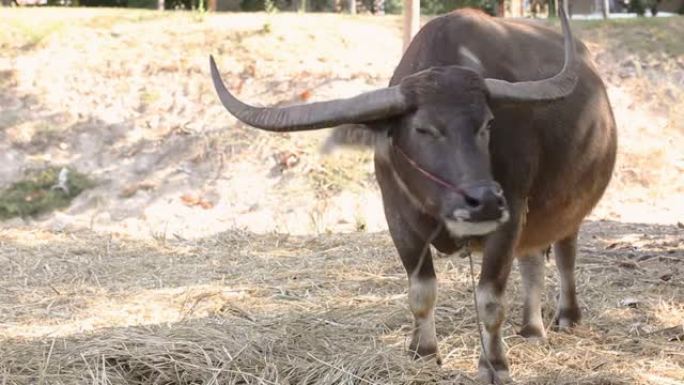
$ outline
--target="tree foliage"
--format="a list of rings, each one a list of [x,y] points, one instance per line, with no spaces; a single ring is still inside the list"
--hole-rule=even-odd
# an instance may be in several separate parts
[[[488,13],[493,14],[496,6],[496,0],[421,0],[421,12],[430,15],[446,13],[455,9],[468,7],[480,9]],[[385,0],[381,2],[374,0],[359,0],[358,2],[361,8],[368,10],[374,13],[378,12],[378,6],[382,7],[381,13],[394,14],[400,14],[403,10],[403,0]],[[337,11],[335,1],[333,0],[308,0],[308,6],[306,10],[316,12],[328,12]],[[243,0],[241,9],[245,10],[263,10],[263,0]],[[292,9],[292,0],[276,0],[275,2],[278,9],[283,10]]]
[[[650,10],[651,15],[655,16],[658,12],[658,8],[662,0],[629,0],[628,7],[628,12],[635,13],[640,16],[645,16],[646,10]]]
[[[455,9],[468,7],[480,9],[490,14],[494,14],[496,7],[496,0],[421,0],[421,12],[428,14],[440,14],[447,13]]]

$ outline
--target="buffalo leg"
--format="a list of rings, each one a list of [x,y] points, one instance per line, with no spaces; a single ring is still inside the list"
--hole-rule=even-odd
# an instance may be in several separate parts
[[[414,329],[410,345],[409,350],[416,358],[423,357],[434,356],[437,363],[441,365],[441,359],[438,353],[438,347],[435,327],[434,312],[437,294],[437,286],[435,274],[432,265],[431,257],[428,257],[431,273],[426,270],[421,269],[420,274],[416,277],[411,277],[409,283],[409,295],[408,293],[409,306],[414,317]]]
[[[390,225],[390,232],[409,278],[409,285],[408,300],[410,309],[414,317],[414,329],[409,348],[411,354],[414,358],[434,356],[438,364],[442,364],[439,356],[435,329],[434,310],[437,297],[437,283],[430,249],[425,245],[425,241],[413,233],[406,227],[395,228],[399,226]]]
[[[570,328],[578,324],[581,318],[581,313],[576,296],[575,275],[575,264],[577,244],[577,232],[570,236],[555,243],[554,248],[555,261],[559,272],[560,280],[560,291],[558,303],[558,309],[555,323],[561,330]]]
[[[518,266],[522,277],[524,302],[523,307],[523,320],[522,327],[519,334],[526,338],[538,338],[542,339],[546,337],[545,331],[542,318],[542,295],[544,287],[544,277],[545,259],[543,253],[534,253],[529,255],[523,256],[518,258]]]
[[[501,333],[501,327],[505,318],[505,312],[504,293],[513,262],[513,251],[520,229],[519,210],[514,210],[511,204],[511,219],[498,230],[486,238],[484,245],[482,267],[481,274],[477,289],[477,307],[483,326],[483,339],[484,349],[481,353],[479,363],[479,369],[480,379],[493,383],[495,374],[502,382],[510,379],[507,360],[505,354]]]
[[[410,309],[414,317],[414,328],[412,338],[409,346],[410,354],[415,358],[434,356],[438,364],[442,363],[439,355],[435,327],[434,312],[437,296],[437,282],[430,249],[427,244],[429,236],[418,234],[410,227],[409,223],[417,223],[423,220],[412,210],[402,210],[407,207],[411,207],[411,202],[396,189],[384,187],[391,184],[392,172],[376,160],[376,175],[381,189],[385,214],[392,239],[408,275],[409,281],[409,287],[408,300]],[[426,224],[428,227],[437,223]]]

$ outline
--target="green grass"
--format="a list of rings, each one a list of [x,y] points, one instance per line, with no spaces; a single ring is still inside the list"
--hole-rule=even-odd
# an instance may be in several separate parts
[[[67,207],[73,199],[85,190],[94,186],[95,182],[83,174],[71,169],[69,171],[66,185],[67,191],[56,187],[61,167],[50,167],[29,172],[25,178],[13,184],[5,190],[0,191],[0,221],[16,217],[25,217],[34,216]]]

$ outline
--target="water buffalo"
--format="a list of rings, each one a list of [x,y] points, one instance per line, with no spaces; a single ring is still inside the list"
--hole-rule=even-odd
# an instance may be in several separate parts
[[[453,253],[467,241],[480,245],[484,257],[477,289],[477,306],[483,325],[483,347],[479,363],[479,373],[487,381],[508,377],[508,365],[501,338],[501,328],[505,315],[503,295],[514,258],[518,259],[525,293],[521,336],[545,338],[541,312],[544,259],[542,251],[552,245],[560,277],[560,295],[555,322],[560,329],[574,326],[580,319],[574,277],[577,235],[582,221],[603,195],[614,167],[617,139],[614,119],[605,88],[582,43],[573,38],[566,15],[560,12],[563,35],[536,23],[496,18],[471,10],[460,10],[431,20],[417,34],[398,65],[388,87],[345,99],[276,108],[256,108],[240,102],[225,87],[212,57],[210,61],[213,80],[221,102],[237,119],[257,128],[281,133],[339,126],[332,137],[342,143],[347,138],[361,139],[375,147],[375,168],[391,236],[409,277],[408,303],[416,321],[410,349],[414,356],[439,356],[434,320],[437,284],[428,242],[441,252]]]

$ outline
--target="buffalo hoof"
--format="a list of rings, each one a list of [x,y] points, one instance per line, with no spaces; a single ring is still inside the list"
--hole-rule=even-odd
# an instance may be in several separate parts
[[[491,366],[481,355],[478,366],[478,373],[477,380],[485,384],[507,384],[512,382],[507,363],[505,360],[496,360],[491,362]]]
[[[528,324],[523,327],[517,334],[533,342],[538,341],[542,341],[546,339],[546,333],[543,327],[535,325]]]
[[[410,357],[416,360],[421,359],[429,360],[434,358],[437,365],[442,366],[442,361],[441,357],[439,354],[438,349],[436,345],[425,345],[417,346],[416,347],[417,343],[412,342],[409,347],[409,353]]]
[[[554,326],[555,330],[560,331],[568,331],[577,325],[578,325],[581,319],[581,312],[579,308],[569,308],[565,309],[560,309],[554,321]]]
[[[511,378],[510,374],[508,370],[496,370],[494,374],[490,369],[480,367],[478,373],[477,380],[484,384],[495,384],[493,385],[502,384],[509,384],[513,382]]]

